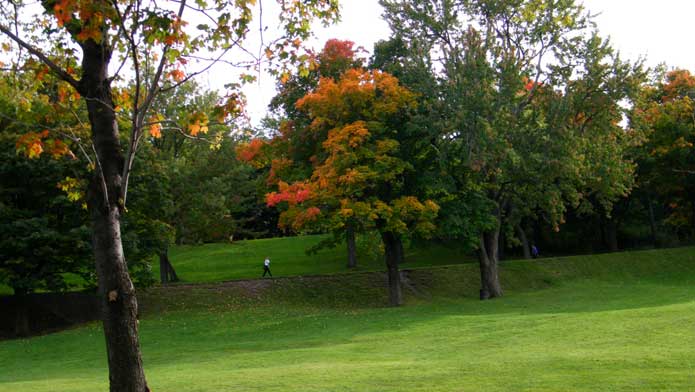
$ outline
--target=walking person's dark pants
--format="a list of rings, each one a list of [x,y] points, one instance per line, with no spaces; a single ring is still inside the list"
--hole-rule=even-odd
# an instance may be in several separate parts
[[[271,278],[272,276],[272,274],[269,267],[268,266],[264,266],[264,271],[262,277],[265,277],[266,276],[266,272]]]

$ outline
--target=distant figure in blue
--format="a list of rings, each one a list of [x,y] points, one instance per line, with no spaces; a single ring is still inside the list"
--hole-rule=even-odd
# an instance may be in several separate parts
[[[264,261],[264,271],[262,277],[265,277],[267,273],[272,279],[272,274],[270,270],[270,261],[269,257],[266,257]]]
[[[531,248],[531,252],[532,256],[534,259],[539,257],[539,251],[535,244],[532,244]]]

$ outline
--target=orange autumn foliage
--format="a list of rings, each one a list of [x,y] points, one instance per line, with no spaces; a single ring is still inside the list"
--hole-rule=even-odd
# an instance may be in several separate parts
[[[695,78],[688,70],[678,69],[669,72],[666,76],[668,83],[663,86],[663,90],[665,94],[662,98],[663,103],[668,102],[678,98],[690,95],[695,95]]]
[[[363,119],[381,120],[396,113],[401,110],[407,110],[415,106],[415,94],[399,85],[398,79],[387,73],[377,70],[350,69],[343,74],[338,82],[330,78],[321,78],[317,89],[297,101],[296,107],[307,112],[313,119],[312,128],[331,127]]]
[[[64,156],[68,156],[74,159],[75,156],[68,146],[62,140],[54,138],[49,138],[50,133],[47,129],[41,132],[28,132],[20,136],[17,141],[15,146],[18,153],[24,153],[29,159],[39,158],[42,153],[47,153],[56,160]]]
[[[249,143],[241,144],[236,148],[236,152],[238,159],[244,162],[248,163],[257,168],[260,168],[265,166],[263,150],[268,144],[268,142],[262,139],[256,138],[257,139],[252,139]]]
[[[291,206],[299,204],[308,200],[314,196],[313,184],[305,182],[297,182],[290,185],[285,182],[281,181],[278,184],[279,192],[271,192],[266,195],[266,203],[269,207],[273,207],[282,202],[286,202]]]
[[[415,94],[399,84],[394,76],[379,70],[349,69],[338,78],[321,78],[317,87],[296,102],[296,107],[311,117],[311,123],[304,131],[318,138],[322,151],[312,157],[313,172],[308,180],[291,183],[278,182],[278,191],[267,194],[266,201],[270,207],[284,204],[280,217],[280,226],[298,230],[317,224],[339,231],[348,224],[362,227],[401,233],[411,232],[426,236],[434,230],[433,220],[440,208],[431,200],[423,201],[409,195],[381,194],[382,189],[390,188],[386,184],[399,182],[406,170],[412,170],[412,165],[399,155],[398,129],[388,127],[416,106]],[[293,126],[286,126],[282,131],[282,139],[291,139],[295,130]]]

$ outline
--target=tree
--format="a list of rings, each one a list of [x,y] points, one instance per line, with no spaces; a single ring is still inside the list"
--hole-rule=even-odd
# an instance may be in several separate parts
[[[77,169],[75,162],[66,159],[56,160],[46,157],[30,160],[15,153],[13,141],[3,132],[0,142],[0,212],[0,281],[12,288],[20,306],[15,325],[16,336],[27,336],[30,331],[26,309],[22,305],[24,296],[38,290],[63,291],[75,286],[65,278],[67,272],[83,278],[85,282],[93,282],[93,266],[90,262],[91,252],[86,212],[57,186],[62,183],[67,186],[66,178]]]
[[[87,226],[87,214],[80,204],[73,202],[79,197],[72,188],[79,182],[75,179],[87,169],[70,157],[68,145],[55,138],[55,130],[67,123],[74,126],[75,120],[68,115],[49,116],[54,106],[71,107],[69,102],[60,102],[60,91],[51,77],[37,77],[32,71],[18,71],[13,74],[3,71],[0,76],[0,281],[11,287],[19,305],[15,326],[16,336],[26,336],[31,332],[24,297],[38,290],[63,291],[75,286],[75,282],[66,278],[66,274],[71,274],[77,281],[81,277],[88,285],[93,283],[93,270],[89,263],[91,251]],[[16,145],[23,149],[22,140],[33,140],[37,143],[26,153],[35,155],[38,159],[29,159],[15,151]],[[46,124],[37,124],[34,117],[50,117]]]
[[[278,93],[271,101],[270,108],[274,112],[280,133],[271,141],[274,159],[270,161],[272,175],[268,181],[275,184],[280,176],[286,181],[298,180],[310,176],[312,168],[311,161],[326,154],[321,146],[326,137],[325,133],[312,131],[310,127],[311,119],[309,115],[297,107],[298,101],[316,88],[322,78],[337,80],[349,69],[360,68],[364,65],[362,59],[357,56],[361,48],[355,49],[351,40],[328,39],[309,70],[299,70],[288,79],[278,83]],[[345,240],[347,247],[347,267],[357,268],[356,242],[355,237],[360,228],[355,221],[342,227],[332,229],[333,237],[323,241],[309,251],[316,251],[323,247],[333,247]]]
[[[640,80],[640,68],[621,61],[607,44],[591,30],[591,22],[581,6],[571,1],[408,1],[384,0],[385,15],[394,32],[394,41],[401,41],[411,56],[427,56],[420,64],[431,65],[430,73],[438,80],[435,94],[428,94],[432,108],[431,123],[439,129],[440,160],[450,180],[442,206],[450,233],[468,236],[470,242],[477,236],[481,273],[481,299],[503,295],[498,276],[500,234],[505,228],[517,226],[524,218],[545,219],[558,230],[568,206],[588,206],[584,201],[592,195],[607,207],[631,188],[633,166],[624,156],[628,138],[618,125],[621,118],[620,101],[628,97]]]
[[[125,210],[129,180],[135,156],[144,134],[159,132],[157,115],[150,110],[153,100],[162,91],[173,89],[206,69],[213,63],[224,61],[230,64],[253,65],[261,60],[239,61],[231,57],[232,50],[241,46],[250,29],[255,1],[238,1],[233,4],[221,0],[199,1],[190,6],[185,0],[167,2],[87,0],[48,0],[41,3],[45,14],[38,14],[33,4],[10,2],[0,4],[0,33],[15,46],[16,62],[24,62],[28,55],[44,64],[80,97],[88,113],[92,150],[93,174],[89,180],[87,200],[92,223],[93,245],[106,340],[111,391],[144,392],[147,388],[139,347],[135,290],[127,270],[122,247],[120,220]],[[284,36],[265,48],[267,57],[300,59],[296,48],[308,36],[311,18],[333,19],[338,4],[325,0],[302,2],[280,2],[280,22]],[[128,112],[131,128],[126,147],[122,149],[117,117],[120,113],[113,92],[113,85],[124,69],[130,70],[134,88],[121,100],[131,108]],[[204,118],[196,117],[187,128],[192,135],[205,130]],[[230,99],[223,107],[225,115],[238,107],[237,97],[230,94]],[[198,14],[205,21],[192,28],[186,19],[190,14],[192,22]],[[209,59],[196,65],[194,60]]]
[[[297,230],[316,224],[336,230],[343,230],[350,225],[380,232],[384,247],[389,284],[389,301],[393,307],[402,303],[399,266],[402,259],[402,238],[413,235],[428,236],[434,229],[434,221],[439,208],[434,202],[417,197],[423,192],[408,180],[417,169],[412,163],[410,146],[416,137],[406,125],[408,114],[416,106],[414,94],[398,84],[398,80],[389,74],[377,70],[349,69],[339,79],[321,78],[316,89],[297,102],[297,108],[307,113],[312,122],[306,131],[326,136],[321,144],[323,151],[312,159],[313,169],[310,177],[291,183],[278,181],[278,191],[267,194],[267,201],[270,206],[283,205],[279,224]]]
[[[692,153],[695,141],[695,77],[688,70],[676,69],[668,72],[658,71],[653,82],[645,86],[640,97],[631,114],[631,124],[634,129],[644,134],[644,142],[634,151],[639,166],[637,179],[641,192],[646,195],[650,218],[652,237],[656,239],[656,224],[653,211],[653,203],[657,202],[666,208],[667,215],[666,222],[673,227],[683,236],[692,236],[695,228],[695,200],[692,196],[695,191],[695,158]]]

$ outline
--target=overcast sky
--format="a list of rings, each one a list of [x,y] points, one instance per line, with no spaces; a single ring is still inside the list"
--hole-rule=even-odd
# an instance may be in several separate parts
[[[619,50],[623,58],[636,59],[640,56],[645,57],[649,66],[654,66],[663,62],[669,66],[695,70],[695,46],[692,42],[695,30],[692,26],[692,19],[695,14],[695,0],[583,0],[584,6],[594,14],[598,14],[595,20],[602,35],[610,36],[613,46]],[[341,23],[325,28],[316,28],[317,39],[313,43],[315,48],[320,49],[325,41],[331,38],[348,39],[371,52],[374,42],[388,38],[390,32],[387,24],[381,18],[382,11],[376,0],[342,0]],[[269,77],[265,77],[258,83],[248,87],[246,91],[248,98],[248,110],[253,123],[257,124],[264,114],[269,100],[274,94],[274,81]]]

